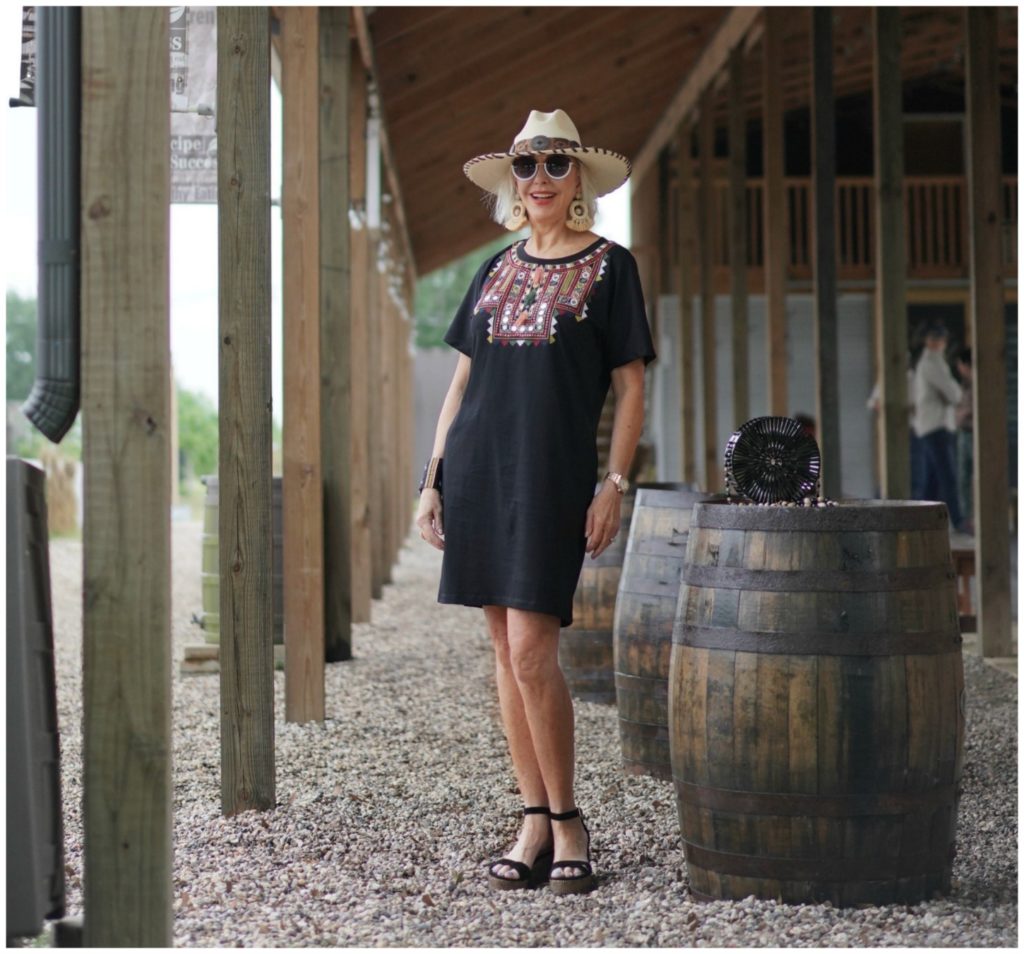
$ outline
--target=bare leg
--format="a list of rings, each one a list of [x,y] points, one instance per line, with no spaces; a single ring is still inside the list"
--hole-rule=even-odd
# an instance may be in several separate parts
[[[565,812],[575,807],[573,790],[574,770],[574,713],[570,694],[558,662],[559,619],[552,615],[508,608],[507,613],[507,640],[512,673],[522,704],[535,758],[548,796],[552,812]],[[555,859],[586,859],[587,841],[580,819],[552,824],[555,847]],[[578,868],[563,869],[565,877],[583,874]]]
[[[549,801],[535,753],[521,695],[513,673],[509,652],[506,607],[484,606],[484,613],[495,650],[498,693],[502,718],[515,773],[525,806],[547,806]],[[506,856],[531,866],[537,855],[552,846],[551,823],[545,815],[527,815],[524,819],[518,842]],[[493,870],[500,877],[519,878],[518,871],[504,864]]]

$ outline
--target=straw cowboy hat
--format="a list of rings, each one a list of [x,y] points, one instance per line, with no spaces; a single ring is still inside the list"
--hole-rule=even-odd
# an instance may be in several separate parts
[[[493,192],[508,174],[513,159],[520,154],[536,155],[565,154],[574,156],[588,168],[597,196],[612,192],[628,178],[632,165],[625,156],[607,149],[581,145],[581,138],[575,125],[562,109],[551,112],[531,111],[526,123],[516,136],[510,151],[484,154],[467,161],[462,169],[468,178],[486,191]]]

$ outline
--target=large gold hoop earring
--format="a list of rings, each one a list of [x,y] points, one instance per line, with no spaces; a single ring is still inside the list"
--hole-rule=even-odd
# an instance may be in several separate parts
[[[590,213],[586,203],[582,200],[582,195],[578,195],[569,206],[566,224],[568,228],[580,232],[585,232],[591,229],[594,223],[594,218]]]
[[[523,228],[527,224],[528,219],[524,202],[518,198],[511,207],[509,216],[504,223],[504,227],[510,231],[517,231]]]

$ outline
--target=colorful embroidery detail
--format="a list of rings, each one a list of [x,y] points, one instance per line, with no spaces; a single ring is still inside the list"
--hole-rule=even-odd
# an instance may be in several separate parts
[[[607,253],[613,243],[604,242],[581,258],[567,263],[553,264],[530,263],[522,261],[516,253],[520,243],[509,248],[487,278],[474,312],[489,315],[488,343],[535,345],[554,343],[558,319],[572,317],[581,322],[586,317],[588,296],[596,283],[601,280],[605,267]]]

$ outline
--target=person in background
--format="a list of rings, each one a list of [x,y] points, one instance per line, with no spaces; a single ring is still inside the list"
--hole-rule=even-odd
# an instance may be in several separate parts
[[[920,441],[921,463],[921,482],[913,495],[915,499],[938,500],[946,503],[952,528],[961,526],[961,511],[956,479],[956,460],[955,409],[961,399],[962,391],[953,376],[945,356],[948,332],[942,323],[932,323],[926,330],[924,347],[914,372],[914,408],[912,431]]]
[[[912,499],[919,499],[914,495],[921,486],[921,457],[920,442],[913,430],[914,361],[912,352],[908,352],[907,389],[907,409],[910,445],[909,450],[911,495]],[[881,498],[881,484],[879,471],[881,458],[881,425],[879,419],[881,412],[881,380],[877,378],[866,402],[866,408],[873,414],[877,456],[874,497]]]
[[[955,412],[957,451],[957,469],[958,487],[962,513],[962,521],[960,528],[963,532],[973,535],[974,526],[973,521],[973,398],[972,353],[970,348],[962,347],[957,354],[956,369],[960,382],[962,394]]]

